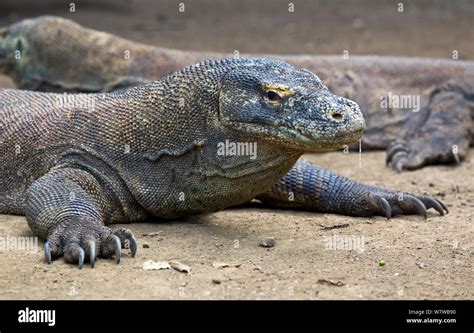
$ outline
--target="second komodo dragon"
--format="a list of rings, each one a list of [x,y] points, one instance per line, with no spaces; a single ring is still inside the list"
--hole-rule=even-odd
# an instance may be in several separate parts
[[[446,208],[442,202],[429,196],[416,196],[361,184],[298,159],[305,152],[320,152],[338,149],[359,139],[366,124],[356,102],[332,94],[317,76],[307,70],[295,68],[284,62],[259,58],[205,61],[186,68],[159,81],[113,93],[67,95],[6,89],[0,90],[0,214],[25,214],[29,225],[35,234],[47,240],[44,247],[47,261],[60,256],[82,267],[85,260],[89,260],[93,267],[97,256],[121,258],[121,248],[130,247],[133,257],[137,249],[137,242],[129,229],[110,230],[107,224],[142,221],[152,216],[167,219],[193,214],[210,212],[257,199],[275,206],[296,208],[358,216],[409,214],[427,215],[427,208],[435,208],[442,216]],[[257,154],[248,154],[249,150],[219,150],[223,142],[254,145]]]

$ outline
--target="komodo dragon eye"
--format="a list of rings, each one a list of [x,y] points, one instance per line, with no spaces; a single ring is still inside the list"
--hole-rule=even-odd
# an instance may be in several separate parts
[[[287,87],[282,85],[276,84],[262,83],[262,92],[266,102],[272,105],[277,106],[282,105],[285,99],[293,95],[294,91]]]
[[[266,96],[269,100],[274,102],[280,100],[281,98],[276,92],[272,91],[268,91],[266,94]]]

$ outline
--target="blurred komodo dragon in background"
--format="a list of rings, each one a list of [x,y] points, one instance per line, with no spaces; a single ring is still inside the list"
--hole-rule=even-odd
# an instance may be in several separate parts
[[[397,171],[420,168],[428,164],[441,164],[459,162],[465,158],[470,144],[474,144],[474,63],[466,61],[364,56],[350,56],[347,60],[340,56],[272,55],[268,57],[285,61],[299,68],[305,68],[317,74],[334,93],[353,100],[360,105],[368,127],[362,138],[362,149],[387,149],[387,162]],[[105,33],[84,28],[70,20],[54,17],[40,17],[35,19],[25,20],[3,29],[0,36],[0,69],[11,76],[19,88],[44,91],[101,92],[141,84],[163,77],[189,65],[203,60],[230,57],[224,54],[178,51],[139,44]],[[395,104],[401,101],[409,102],[404,109]],[[418,100],[420,105],[413,105]]]
[[[106,224],[142,221],[153,216],[165,219],[214,211],[247,202],[255,198],[276,207],[296,208],[358,216],[409,214],[420,214],[426,218],[428,208],[433,208],[443,215],[446,208],[442,202],[429,196],[416,196],[362,184],[297,159],[305,152],[320,152],[338,149],[359,139],[365,126],[363,115],[355,102],[332,94],[316,75],[305,69],[297,69],[284,62],[260,58],[205,60],[158,81],[110,93],[76,94],[69,95],[8,89],[0,89],[0,214],[25,214],[29,225],[35,234],[45,239],[45,256],[48,262],[60,255],[82,267],[85,259],[90,261],[93,268],[97,256],[121,258],[121,248],[130,247],[133,257],[137,249],[137,242],[129,229],[111,230]],[[248,156],[249,150],[218,152],[222,142],[256,144],[256,154]]]

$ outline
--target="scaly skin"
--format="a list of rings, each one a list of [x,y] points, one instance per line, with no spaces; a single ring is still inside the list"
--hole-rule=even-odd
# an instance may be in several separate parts
[[[362,149],[387,149],[387,162],[397,171],[416,169],[431,164],[460,162],[465,158],[470,144],[474,144],[473,120],[474,116],[474,63],[465,61],[406,58],[351,56],[347,60],[340,56],[272,55],[268,57],[284,60],[298,68],[306,68],[318,75],[332,91],[355,101],[360,105],[368,127],[362,139]],[[224,54],[177,51],[139,44],[105,33],[84,28],[69,20],[52,17],[42,17],[35,19],[22,21],[3,30],[0,39],[0,67],[11,76],[20,88],[47,91],[100,92],[141,84],[163,77],[191,64],[207,59],[216,59],[228,56]],[[381,105],[380,98],[389,94],[420,96],[419,112],[405,109],[387,108]],[[21,51],[21,59],[14,59],[15,51]]]
[[[417,197],[361,184],[301,161],[294,165],[304,152],[317,152],[338,149],[359,139],[365,126],[363,117],[356,103],[332,94],[317,76],[306,70],[299,70],[286,63],[268,59],[251,58],[247,59],[226,59],[199,63],[156,82],[111,93],[66,95],[6,89],[0,91],[0,213],[25,214],[29,225],[34,233],[45,239],[45,255],[48,262],[59,256],[82,267],[85,260],[89,260],[93,268],[97,256],[121,258],[121,248],[130,247],[133,256],[138,248],[135,238],[129,229],[110,230],[107,224],[142,221],[151,216],[166,219],[218,210],[257,198],[270,204],[360,216],[406,214],[420,214],[426,216],[426,209],[433,207],[443,216],[445,208],[441,202],[431,197]],[[219,153],[219,144],[227,141],[256,143],[257,155]],[[289,200],[292,191],[295,200]]]

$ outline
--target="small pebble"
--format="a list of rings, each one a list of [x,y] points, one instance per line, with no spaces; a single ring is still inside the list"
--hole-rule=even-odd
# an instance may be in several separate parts
[[[147,243],[143,243],[143,248],[150,248],[150,245]]]
[[[212,283],[215,284],[221,284],[221,280],[217,279],[212,279]]]
[[[276,239],[273,237],[262,237],[258,239],[258,246],[263,247],[269,248],[270,247],[274,247],[276,243]]]

